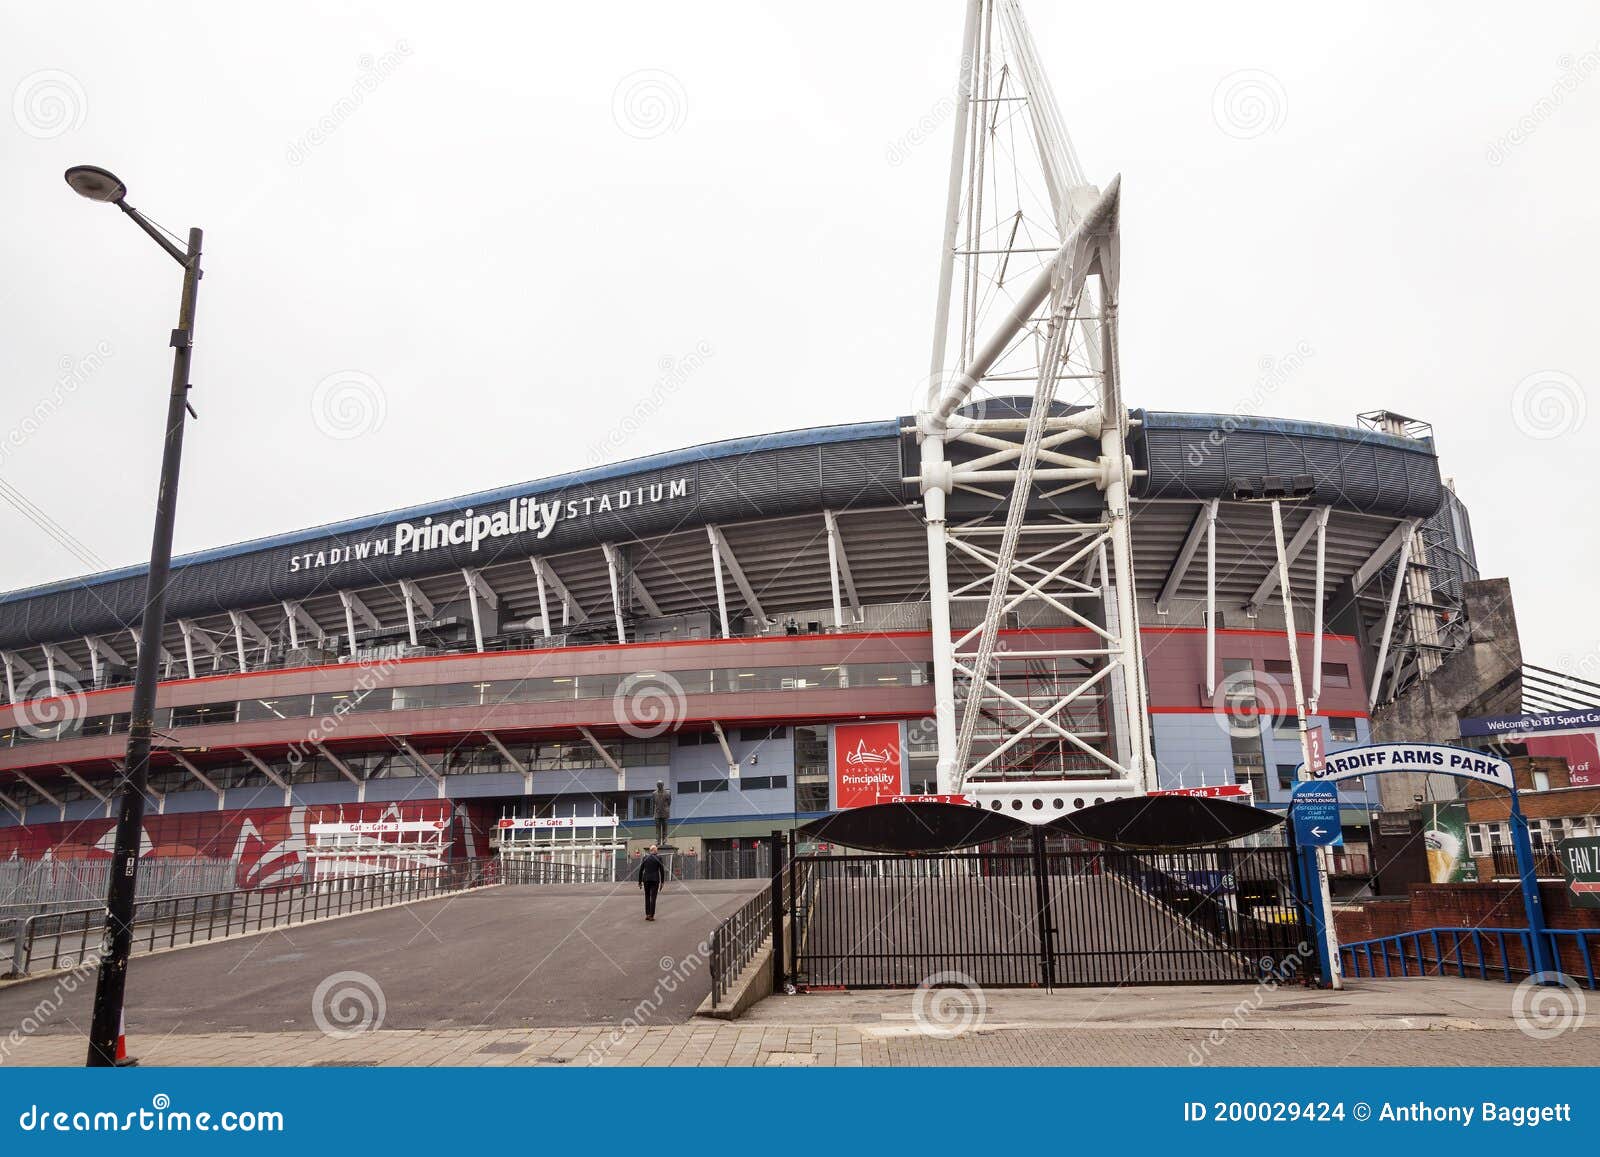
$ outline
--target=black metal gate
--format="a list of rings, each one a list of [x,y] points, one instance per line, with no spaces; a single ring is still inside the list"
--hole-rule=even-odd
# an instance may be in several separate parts
[[[1315,956],[1295,893],[1292,851],[1286,848],[1212,848],[1140,853],[1113,849],[1047,850],[1041,833],[1029,851],[976,851],[921,855],[854,854],[803,858],[791,864],[791,980],[800,987],[910,987],[960,978],[989,988],[1250,982],[1314,971]]]

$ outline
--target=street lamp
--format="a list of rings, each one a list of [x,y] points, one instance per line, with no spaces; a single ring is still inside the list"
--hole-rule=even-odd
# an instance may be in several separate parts
[[[132,926],[157,684],[157,661],[164,624],[185,416],[193,413],[187,398],[203,231],[190,228],[186,249],[180,249],[141,213],[126,203],[126,186],[110,172],[93,166],[75,166],[64,173],[70,188],[89,200],[114,204],[185,268],[178,324],[170,336],[174,355],[154,530],[139,641],[121,800],[108,888],[105,944],[97,981],[87,1063],[90,1067],[114,1066],[123,1013],[127,969],[132,945]]]

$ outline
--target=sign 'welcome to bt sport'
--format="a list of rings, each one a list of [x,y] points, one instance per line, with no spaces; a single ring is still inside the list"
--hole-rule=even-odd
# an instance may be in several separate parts
[[[1506,760],[1470,749],[1445,745],[1410,743],[1390,743],[1361,746],[1326,755],[1323,771],[1311,777],[1316,780],[1336,781],[1374,774],[1404,772],[1442,774],[1478,780],[1509,789],[1513,786],[1511,765]]]

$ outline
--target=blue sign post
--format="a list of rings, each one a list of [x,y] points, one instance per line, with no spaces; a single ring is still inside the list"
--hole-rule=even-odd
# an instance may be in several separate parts
[[[1302,846],[1343,846],[1343,838],[1340,820],[1337,785],[1331,782],[1311,780],[1298,783],[1293,790],[1291,807],[1297,843]]]
[[[1314,927],[1320,970],[1324,987],[1333,986],[1335,961],[1331,944],[1331,914],[1323,903],[1319,857],[1320,847],[1343,846],[1343,836],[1340,821],[1337,785],[1331,782],[1306,780],[1295,785],[1291,793],[1290,810],[1303,896]]]

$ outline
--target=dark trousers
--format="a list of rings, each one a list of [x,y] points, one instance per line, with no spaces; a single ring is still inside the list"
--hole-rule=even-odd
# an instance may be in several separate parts
[[[645,913],[647,917],[654,917],[656,908],[657,896],[661,886],[660,881],[644,881],[643,886],[645,901]]]

